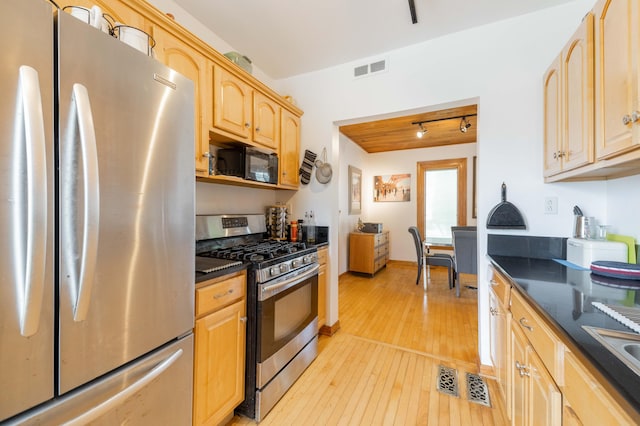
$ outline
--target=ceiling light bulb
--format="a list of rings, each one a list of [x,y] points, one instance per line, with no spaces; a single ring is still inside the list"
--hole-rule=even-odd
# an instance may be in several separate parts
[[[419,125],[419,129],[416,133],[416,136],[417,138],[421,138],[427,133],[427,129],[424,128],[422,123],[414,123],[412,124],[417,124]]]
[[[416,133],[416,137],[421,138],[423,137],[423,131],[419,130]]]
[[[459,129],[462,133],[466,133],[468,129],[469,128],[471,127],[471,123],[469,123],[466,119],[466,117],[463,117],[461,120]]]

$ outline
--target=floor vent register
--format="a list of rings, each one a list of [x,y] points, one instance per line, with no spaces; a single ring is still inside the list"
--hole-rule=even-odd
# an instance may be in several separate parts
[[[466,374],[467,397],[468,401],[491,407],[487,384],[479,375],[467,373]],[[457,397],[459,396],[458,373],[456,369],[446,367],[439,365],[438,370],[436,385],[438,391],[445,394]]]

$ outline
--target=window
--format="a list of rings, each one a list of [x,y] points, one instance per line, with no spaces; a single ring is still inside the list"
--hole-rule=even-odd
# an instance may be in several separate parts
[[[418,183],[417,187],[418,193],[418,227],[422,235],[434,240],[446,243],[451,243],[451,226],[466,226],[467,185],[466,158],[456,159],[418,162]]]

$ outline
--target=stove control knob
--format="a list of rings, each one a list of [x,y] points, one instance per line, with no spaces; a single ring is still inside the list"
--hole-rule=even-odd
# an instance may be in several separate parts
[[[294,259],[292,262],[292,267],[295,268],[299,267],[301,264],[301,263],[300,259]]]
[[[288,265],[283,263],[279,265],[279,269],[281,273],[284,273],[288,271]]]
[[[312,263],[313,259],[313,255],[303,256],[303,263],[306,264]]]
[[[275,276],[279,274],[279,270],[275,267],[271,267],[269,270],[269,272],[271,276]]]

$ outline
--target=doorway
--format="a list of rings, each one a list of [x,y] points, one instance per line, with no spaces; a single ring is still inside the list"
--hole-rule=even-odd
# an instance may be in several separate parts
[[[422,236],[437,241],[441,241],[443,245],[451,245],[451,226],[466,226],[467,222],[467,158],[450,159],[431,161],[422,161],[417,163],[417,225]]]

